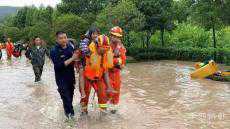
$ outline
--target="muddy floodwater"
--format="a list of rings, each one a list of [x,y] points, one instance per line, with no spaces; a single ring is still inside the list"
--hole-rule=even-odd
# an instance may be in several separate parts
[[[79,107],[79,93],[76,85],[74,101],[74,108],[76,112],[76,122],[72,123],[65,122],[61,99],[57,91],[57,87],[55,83],[53,67],[51,62],[47,60],[42,78],[42,82],[38,84],[33,83],[34,77],[31,65],[24,57],[10,61],[6,61],[4,57],[0,64],[0,129],[88,129],[230,129],[230,82],[221,82],[209,80],[205,80],[191,79],[189,74],[193,69],[194,62],[172,61],[159,61],[140,63],[136,63],[128,64],[122,73],[123,79],[121,100],[119,110],[117,114],[113,114],[101,115],[97,109],[96,104],[96,100],[91,96],[89,107],[89,116],[80,116]],[[224,68],[229,69],[229,66]],[[221,66],[222,69],[225,67]]]

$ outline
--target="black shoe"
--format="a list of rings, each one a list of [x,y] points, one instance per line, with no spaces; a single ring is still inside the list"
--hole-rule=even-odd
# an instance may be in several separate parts
[[[69,114],[65,117],[67,117],[67,120],[74,120],[74,114]]]
[[[117,110],[112,110],[110,111],[112,114],[116,114],[117,112]]]
[[[82,113],[81,111],[81,116],[84,116],[88,115],[88,111],[83,111]]]
[[[40,81],[39,78],[35,78],[35,82],[39,82]]]

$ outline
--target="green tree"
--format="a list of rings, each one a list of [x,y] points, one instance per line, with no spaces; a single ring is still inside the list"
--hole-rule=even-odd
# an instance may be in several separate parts
[[[97,16],[95,24],[101,29],[103,33],[105,33],[109,32],[110,29],[115,26],[120,26],[128,36],[125,36],[126,45],[130,46],[131,45],[129,39],[130,39],[128,34],[130,30],[131,31],[137,31],[135,32],[141,31],[145,24],[145,16],[139,11],[135,5],[132,0],[123,0],[120,2],[115,6],[110,3],[105,9],[101,11],[101,13]]]
[[[37,23],[33,26],[26,27],[24,30],[24,35],[23,39],[31,39],[35,37],[36,36],[38,36],[45,40],[48,44],[48,45],[52,44],[52,43],[54,39],[51,38],[52,31],[48,24],[44,22],[39,22]]]
[[[230,1],[228,0],[215,0],[215,5],[217,13],[217,16],[220,18],[221,22],[222,22],[226,25],[230,25],[230,14],[229,16],[230,8]]]
[[[62,0],[62,3],[57,6],[58,11],[60,11],[62,13],[72,13],[77,15],[81,15],[82,13],[86,13],[91,12],[95,14],[96,14],[106,6],[110,1],[111,0]]]
[[[148,32],[148,37],[147,48],[149,45],[149,39],[153,32],[155,32],[158,28],[161,32],[161,39],[162,47],[164,44],[164,33],[165,29],[171,29],[172,27],[172,10],[173,0],[136,0],[137,4],[138,2],[137,6],[141,12],[145,14],[147,24],[145,26],[145,30],[149,31]]]
[[[14,27],[14,25],[15,15],[9,15],[5,17],[2,23],[4,26]]]
[[[85,20],[80,17],[76,15],[71,14],[68,14],[61,16],[57,18],[54,22],[55,27],[54,28],[55,31],[64,31],[69,35],[67,36],[77,39],[81,38],[80,37],[80,35],[84,34],[88,28],[89,26],[89,25]]]
[[[28,9],[28,7],[23,7],[25,8],[20,9],[17,13],[14,20],[14,26],[20,28],[20,29],[26,27],[26,17]]]
[[[18,11],[16,15],[14,15],[7,17],[4,22],[4,26],[20,28],[21,35],[20,39],[28,40],[34,37],[35,36],[39,36],[45,40],[49,43],[54,42],[51,40],[55,39],[50,36],[53,30],[53,23],[54,11],[52,7],[42,7],[38,8],[33,6],[29,7],[26,7],[22,8]]]
[[[0,42],[4,42],[4,26],[0,24]]]
[[[22,33],[20,29],[16,27],[12,27],[2,26],[0,28],[0,32],[1,36],[5,36],[9,38],[10,38],[15,42],[19,40],[20,40],[20,39],[22,35]]]
[[[218,11],[221,5],[221,1],[219,0],[198,0],[194,3],[193,10],[193,20],[197,23],[203,26],[208,29],[212,29],[213,41],[213,47],[216,48],[217,41],[216,40],[216,29],[221,23],[221,21],[218,15]],[[216,54],[214,54],[214,59],[216,59]]]
[[[38,18],[39,20],[44,22],[47,23],[47,24],[52,26],[53,25],[53,21],[54,9],[51,7],[49,6],[45,8],[41,8],[39,12],[40,12],[38,16]]]
[[[110,4],[97,16],[96,23],[97,26],[102,29],[102,31],[106,32],[111,28],[115,26],[119,26],[123,28],[127,32],[131,30],[136,31],[141,30],[145,24],[145,19],[143,14],[139,11],[138,10],[135,5],[131,0],[123,0],[123,1],[118,4],[119,5],[114,6],[111,4]]]
[[[230,49],[230,26],[227,26],[223,28],[218,32],[217,36],[218,42],[217,46],[220,47],[228,49]]]
[[[90,23],[93,23],[95,20],[97,16],[97,14],[101,12],[107,5],[111,3],[112,4],[115,6],[120,0],[62,0],[62,4],[61,2],[57,7],[58,12],[60,12],[62,14],[75,14],[81,17],[85,20]]]
[[[192,12],[191,8],[193,3],[193,0],[176,0],[178,1],[173,1],[173,7],[172,11],[173,11],[174,20],[175,20],[179,23],[186,22],[188,18],[191,14],[191,10]]]

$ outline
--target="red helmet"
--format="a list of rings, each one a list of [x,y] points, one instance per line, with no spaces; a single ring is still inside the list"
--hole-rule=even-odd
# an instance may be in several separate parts
[[[115,26],[117,27],[113,27],[110,31],[110,34],[118,37],[122,37],[123,35],[123,31],[119,26]]]

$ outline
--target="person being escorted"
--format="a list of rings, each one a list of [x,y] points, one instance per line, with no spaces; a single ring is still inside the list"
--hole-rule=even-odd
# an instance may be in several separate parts
[[[113,27],[110,31],[110,43],[114,56],[113,61],[114,65],[112,69],[109,69],[109,75],[111,84],[115,91],[117,91],[117,93],[110,93],[109,96],[109,102],[112,106],[111,114],[112,113],[116,113],[117,111],[118,106],[119,102],[120,93],[121,83],[121,71],[124,67],[126,62],[126,50],[121,40],[123,32],[121,28],[117,26],[118,27]]]
[[[35,77],[35,82],[37,82],[41,81],[42,71],[43,73],[43,67],[45,63],[45,56],[47,55],[49,58],[49,53],[47,49],[44,46],[44,41],[39,37],[35,37],[32,42],[32,44],[31,48],[28,49],[26,53],[27,53],[28,59],[31,60],[31,64],[32,64]]]
[[[98,99],[98,103],[100,111],[103,112],[107,109],[107,91],[108,87],[106,84],[105,78],[104,75],[107,71],[107,65],[103,65],[108,63],[104,61],[106,61],[103,56],[104,55],[106,51],[105,48],[106,46],[109,47],[109,39],[108,37],[104,35],[100,35],[100,36],[94,38],[88,46],[89,51],[89,55],[85,56],[85,59],[86,63],[84,68],[84,72],[85,86],[84,88],[86,96],[87,97],[81,98],[82,114],[87,114],[88,112],[88,104],[91,88],[93,87],[97,95]]]
[[[73,104],[72,106],[74,92],[75,86],[75,77],[74,64],[75,60],[78,60],[78,56],[75,54],[74,53],[74,46],[68,41],[67,34],[64,32],[60,31],[56,33],[56,44],[51,50],[50,55],[54,65],[55,76],[57,87],[58,85],[58,91],[60,95],[63,102],[64,112],[65,110],[65,115],[67,118],[68,119],[73,119],[74,117],[74,113]]]
[[[79,89],[81,94],[81,98],[85,98],[86,97],[85,90],[85,84],[84,71],[86,63],[86,56],[90,57],[90,51],[88,47],[91,42],[96,40],[96,39],[98,36],[100,32],[100,30],[99,29],[95,27],[91,27],[86,33],[86,34],[82,36],[82,39],[80,43],[79,49],[80,50],[76,52],[80,52],[81,57],[79,61],[77,61],[75,66],[79,73]]]
[[[13,53],[14,49],[14,45],[11,40],[12,39],[8,38],[6,44],[6,45],[7,59],[10,60],[11,60]]]

